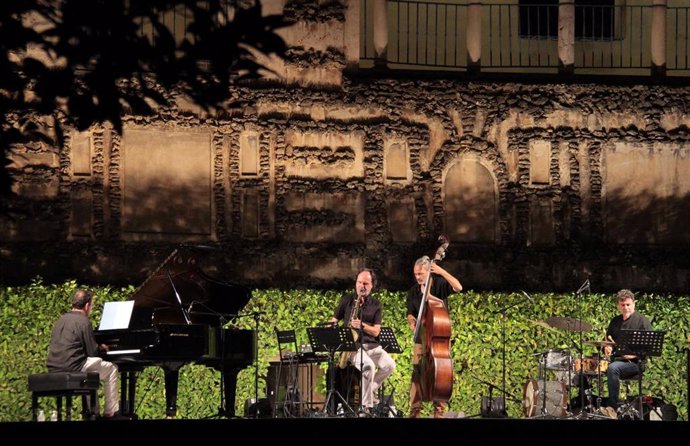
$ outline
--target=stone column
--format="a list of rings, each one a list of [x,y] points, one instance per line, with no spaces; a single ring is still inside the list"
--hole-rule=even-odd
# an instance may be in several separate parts
[[[375,57],[374,63],[376,67],[385,68],[387,64],[388,29],[387,22],[387,0],[373,0],[373,34]]]
[[[574,73],[575,51],[575,11],[574,0],[559,0],[558,15],[558,43],[559,73],[565,75],[570,75]]]
[[[468,4],[467,11],[467,68],[469,72],[479,72],[481,67],[482,30],[482,4],[480,1]]]
[[[361,0],[348,0],[345,15],[345,22],[343,28],[344,49],[346,62],[346,71],[351,72],[357,71],[359,67],[360,57],[360,8]]]
[[[651,36],[651,76],[665,76],[666,68],[666,45],[667,31],[666,26],[667,0],[653,0],[652,11]]]

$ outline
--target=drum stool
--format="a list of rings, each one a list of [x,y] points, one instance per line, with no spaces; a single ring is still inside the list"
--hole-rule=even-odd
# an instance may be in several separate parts
[[[56,397],[58,422],[62,420],[62,398],[66,396],[66,420],[71,421],[72,397],[76,395],[82,395],[82,412],[85,419],[95,419],[97,411],[97,392],[100,384],[99,379],[99,374],[95,372],[51,372],[30,375],[28,379],[28,390],[32,392],[32,399],[31,408],[33,421],[37,421],[38,397]],[[87,405],[87,395],[91,399]]]
[[[638,374],[625,378],[621,378],[621,382],[623,382],[626,388],[626,397],[629,397],[630,393],[630,383],[637,380],[638,390],[638,395],[635,401],[630,401],[630,398],[626,398],[629,400],[625,405],[621,406],[618,416],[619,420],[623,418],[627,415],[634,419],[635,419],[634,413],[630,413],[635,408],[633,403],[637,403],[637,408],[639,412],[640,421],[644,419],[643,404],[644,398],[642,392],[643,369],[641,369]]]

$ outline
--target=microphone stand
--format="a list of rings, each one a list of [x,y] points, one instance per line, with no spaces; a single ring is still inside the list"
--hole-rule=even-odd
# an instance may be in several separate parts
[[[255,323],[255,329],[256,333],[255,340],[255,349],[256,355],[254,369],[254,390],[255,402],[257,409],[254,417],[258,419],[259,413],[258,384],[259,375],[258,371],[259,367],[259,357],[258,353],[259,349],[258,344],[259,330],[260,320],[260,316],[266,313],[261,311],[254,311],[252,312],[238,315],[238,317],[244,317],[253,316]]]
[[[505,355],[506,345],[506,311],[519,305],[525,302],[524,301],[520,301],[511,304],[490,313],[493,315],[501,313],[502,317],[501,331],[502,333],[502,389],[498,389],[503,393],[504,406],[506,401],[506,396],[508,393],[506,389],[506,359]],[[504,415],[507,415],[507,405],[504,409]],[[530,300],[532,300],[523,290],[523,292]]]
[[[256,337],[255,346],[256,355],[254,375],[254,387],[255,403],[257,408],[255,412],[255,418],[259,418],[259,410],[258,387],[258,381],[259,377],[258,370],[259,366],[258,359],[258,344],[259,330],[260,318],[263,313],[259,311],[252,312],[254,318],[255,324]]]
[[[489,416],[495,416],[493,405],[493,389],[500,390],[504,396],[501,416],[505,416],[505,407],[506,403],[505,395],[509,396],[511,401],[521,403],[522,401],[512,394],[508,393],[505,389],[505,385],[503,390],[494,384],[479,377],[464,363],[461,368],[462,369],[456,373],[461,374],[464,370],[468,370],[468,372],[472,378],[482,384],[488,386],[489,392],[487,411]],[[480,414],[470,415],[465,418],[474,418],[483,415],[480,411]]]
[[[578,299],[578,319],[579,343],[578,348],[580,359],[580,370],[578,378],[578,384],[580,396],[580,415],[584,415],[585,419],[587,416],[587,412],[585,406],[585,382],[586,376],[584,372],[584,357],[582,335],[582,318],[583,296],[585,289],[589,295],[590,291],[590,279],[586,279],[576,292]]]
[[[363,385],[364,381],[363,364],[364,347],[363,336],[364,334],[362,316],[363,312],[364,300],[359,308],[358,318],[360,321],[359,333],[360,351],[360,378],[359,393],[360,407],[359,411],[361,415],[365,413],[365,408],[363,404]],[[373,376],[375,376],[375,366],[370,372],[373,374],[372,379],[373,383]],[[356,299],[359,299],[359,296],[356,296]]]

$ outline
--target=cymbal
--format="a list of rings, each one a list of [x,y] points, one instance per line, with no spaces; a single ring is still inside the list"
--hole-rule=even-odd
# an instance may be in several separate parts
[[[607,346],[615,346],[616,344],[615,342],[609,341],[585,341],[586,344],[603,348]]]
[[[552,327],[547,323],[543,321],[538,321],[530,320],[530,321],[533,325],[538,326],[551,330],[556,330]]]
[[[589,331],[592,329],[592,325],[582,320],[568,317],[559,317],[553,316],[546,319],[546,323],[553,327],[570,331]]]

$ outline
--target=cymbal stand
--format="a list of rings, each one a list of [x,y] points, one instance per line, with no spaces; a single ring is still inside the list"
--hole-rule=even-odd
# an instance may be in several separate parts
[[[580,408],[580,413],[576,415],[571,414],[570,418],[587,420],[590,419],[602,419],[607,420],[611,417],[598,413],[597,411],[601,406],[601,385],[599,385],[598,390],[599,394],[597,396],[596,401],[593,399],[591,387],[581,391],[581,401],[584,401],[586,396],[587,405]],[[583,383],[588,379],[586,373],[578,373],[578,377],[581,383]],[[580,384],[580,388],[584,388],[584,384]],[[598,380],[602,379],[599,375]]]
[[[585,377],[584,370],[584,358],[582,334],[582,318],[583,296],[585,289],[589,295],[591,292],[589,279],[586,279],[585,281],[576,292],[579,301],[578,306],[579,342],[578,349],[580,361],[581,375],[579,382],[579,386],[581,402],[581,413],[585,413],[585,394],[584,383]]]
[[[597,397],[595,406],[597,410],[601,408],[603,387],[602,382],[601,357],[599,355],[597,361]]]
[[[490,314],[500,314],[503,316],[501,318],[502,322],[501,326],[502,338],[502,383],[503,401],[506,402],[507,401],[506,380],[506,355],[505,357],[506,349],[506,311],[525,302],[523,301],[516,302],[494,311]],[[504,415],[508,416],[507,415],[507,408],[504,408]],[[532,298],[527,295],[531,302]]]
[[[580,370],[578,373],[578,385],[580,401],[580,413],[575,417],[581,419],[609,419],[609,417],[595,413],[595,410],[599,408],[592,405],[591,385],[589,389],[585,389],[585,381],[587,378],[585,371],[582,328],[583,316],[583,300],[585,292],[591,295],[591,287],[590,280],[586,279],[576,292],[578,300],[578,313],[577,317],[578,323],[578,333],[579,345],[576,346],[579,354],[580,363]],[[601,388],[598,389],[597,401],[600,402]],[[601,377],[599,372],[599,387]],[[587,401],[587,405],[585,405],[585,398]]]
[[[555,417],[548,413],[547,406],[547,381],[546,376],[547,358],[549,351],[545,351],[540,353],[539,366],[539,372],[538,376],[537,381],[541,380],[541,384],[542,388],[540,393],[541,397],[541,408],[540,415],[530,418],[533,419],[549,419]]]
[[[567,389],[567,405],[570,406],[570,400],[571,402],[570,393],[576,374],[575,377],[573,373],[574,366],[572,356],[568,350],[567,361],[566,360],[567,373],[567,379],[566,383]],[[567,408],[570,409],[570,407]]]
[[[546,373],[547,357],[548,353],[542,353],[540,358],[539,369],[539,378],[541,378],[543,391],[541,392],[542,398],[542,405],[540,418],[550,417],[547,411],[546,407],[547,397],[547,385]]]

